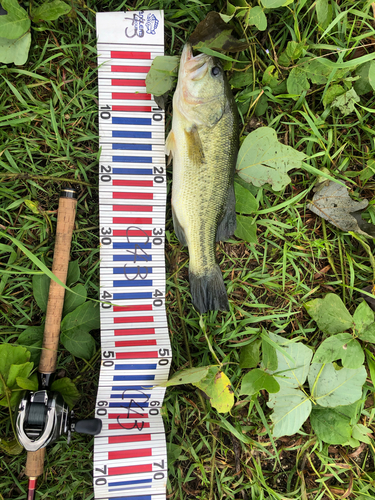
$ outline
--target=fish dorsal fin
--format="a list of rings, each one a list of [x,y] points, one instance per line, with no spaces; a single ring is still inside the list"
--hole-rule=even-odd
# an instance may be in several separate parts
[[[205,161],[205,157],[201,140],[199,134],[197,126],[195,124],[189,128],[184,130],[187,143],[188,153],[189,158],[195,163],[202,163]]]
[[[168,157],[167,165],[168,164],[169,165],[173,156],[174,156],[174,153],[176,146],[175,136],[174,135],[173,130],[171,130],[168,135],[165,145],[165,153]]]

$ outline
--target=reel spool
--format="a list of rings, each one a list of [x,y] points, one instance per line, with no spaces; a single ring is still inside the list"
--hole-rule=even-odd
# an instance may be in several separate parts
[[[71,432],[76,432],[84,434],[95,435],[100,433],[103,422],[99,419],[75,420],[74,415],[74,411],[70,412],[68,406],[64,401],[60,393],[46,390],[41,390],[29,393],[20,402],[16,424],[18,439],[27,451],[36,451],[47,446],[57,440],[62,434],[68,434],[68,444],[70,441]]]

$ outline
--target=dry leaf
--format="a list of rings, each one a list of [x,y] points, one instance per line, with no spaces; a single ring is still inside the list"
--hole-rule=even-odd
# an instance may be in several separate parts
[[[316,214],[333,224],[337,227],[344,231],[352,231],[367,237],[375,237],[375,226],[364,221],[361,216],[362,211],[368,206],[368,200],[364,200],[357,202],[351,199],[348,193],[348,188],[332,181],[328,181],[318,185],[316,192],[313,198],[312,203],[308,204],[308,208]]]

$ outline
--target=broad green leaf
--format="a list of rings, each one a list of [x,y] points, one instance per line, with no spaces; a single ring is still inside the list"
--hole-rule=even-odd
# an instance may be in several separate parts
[[[325,299],[315,299],[304,304],[307,311],[313,320],[315,320],[320,330],[327,334],[334,334],[343,332],[353,327],[353,318],[347,310],[340,297],[334,294],[330,293],[325,296]]]
[[[268,342],[263,338],[262,341],[262,364],[263,368],[268,370],[271,371],[276,371],[278,367],[278,359],[276,353],[276,349]]]
[[[16,343],[25,347],[29,350],[31,355],[30,359],[36,366],[39,362],[40,356],[41,355],[44,327],[43,325],[39,326],[31,326],[25,329],[19,336]]]
[[[238,88],[249,87],[253,82],[253,70],[254,69],[250,68],[245,71],[235,71],[229,81],[230,85],[234,87],[234,88]]]
[[[332,20],[332,7],[329,3],[328,0],[316,0],[315,4],[317,16],[319,27],[323,30],[325,30],[331,22]]]
[[[261,0],[262,5],[266,8],[273,9],[278,8],[285,5],[289,3],[287,0]]]
[[[290,178],[286,173],[293,168],[300,168],[305,155],[289,146],[285,146],[278,141],[275,130],[269,127],[261,127],[250,133],[245,139],[239,151],[237,163],[237,168],[239,176],[245,180],[259,187],[265,184],[271,184],[274,191],[280,191],[290,182]]]
[[[370,444],[371,444],[371,440],[369,436],[370,433],[371,435],[372,430],[368,428],[361,424],[357,424],[353,426],[352,435],[353,438],[365,443]]]
[[[71,329],[67,331],[62,331],[60,337],[61,342],[68,351],[74,356],[88,360],[94,355],[96,346],[95,345],[95,341],[92,336],[88,333],[84,331],[77,329],[77,331]]]
[[[375,160],[370,160],[372,159],[368,160],[365,168],[360,172],[359,176],[360,180],[365,182],[367,181],[375,175]]]
[[[70,261],[69,263],[67,277],[66,281],[66,285],[69,287],[78,281],[80,277],[80,274],[79,261],[77,260],[73,261]]]
[[[12,365],[23,365],[28,362],[30,358],[30,354],[28,350],[22,346],[6,343],[2,343],[4,344],[0,344],[0,372],[6,384],[8,379]],[[0,394],[4,394],[4,389],[3,384],[0,380]]]
[[[54,391],[59,392],[62,396],[64,400],[68,405],[70,409],[72,409],[81,396],[76,386],[70,378],[64,377],[65,378],[56,379],[52,384],[51,389]]]
[[[0,62],[7,64],[24,65],[27,60],[31,43],[31,33],[25,33],[16,39],[0,38]]]
[[[289,66],[290,62],[294,61],[298,59],[302,56],[303,52],[306,47],[305,40],[299,42],[293,41],[289,41],[285,50],[280,56],[278,60],[278,63],[283,66]]]
[[[186,369],[176,373],[165,383],[160,384],[160,386],[167,386],[165,387],[187,384],[195,384],[207,376],[209,370],[211,366],[214,366],[218,368],[216,364],[208,366]]]
[[[289,95],[296,96],[295,99],[296,99],[305,91],[309,90],[310,85],[305,72],[301,67],[297,66],[292,69],[287,79],[287,88]]]
[[[325,94],[323,98],[323,103],[324,107],[326,107],[330,104],[339,96],[345,93],[345,90],[341,85],[337,84],[333,84],[333,85],[329,87]]]
[[[85,302],[87,297],[87,292],[85,286],[81,284],[77,284],[76,286],[72,288],[72,292],[67,291],[65,295],[63,311],[63,316],[70,313]]]
[[[31,16],[34,22],[45,21],[52,21],[58,19],[60,16],[68,14],[71,10],[71,6],[64,2],[60,0],[54,0],[50,2],[46,2],[31,11]]]
[[[220,371],[219,367],[213,367],[215,366],[209,368],[207,375],[205,378],[194,384],[206,394],[210,399],[211,406],[217,409],[218,413],[224,413],[230,411],[234,403],[234,396],[232,387],[230,381],[224,372]]]
[[[369,306],[366,301],[362,301],[358,306],[353,314],[354,328],[356,334],[359,335],[367,329],[370,325],[374,323],[375,319],[374,311]]]
[[[210,11],[207,15],[204,20],[199,23],[194,30],[189,39],[189,43],[196,49],[200,50],[204,49],[213,49],[217,51],[234,52],[240,52],[248,48],[249,44],[246,42],[240,41],[233,37],[231,34],[233,27],[227,24],[223,20],[219,13],[215,11]]]
[[[359,96],[366,94],[375,90],[375,61],[369,61],[362,65],[357,68],[354,75],[361,77],[356,81],[354,83],[354,89]]]
[[[302,387],[306,380],[309,371],[311,359],[313,354],[312,350],[308,347],[300,342],[296,342],[292,343],[288,340],[275,334],[269,333],[270,339],[279,344],[282,348],[283,352],[276,350],[276,354],[278,363],[277,370],[271,370],[270,373],[276,373],[280,375],[277,379],[281,387]],[[294,359],[292,362],[290,358]]]
[[[17,386],[17,384],[16,379],[19,377],[24,378],[28,378],[34,366],[34,363],[30,362],[25,362],[27,363],[19,364],[12,364],[10,367],[8,377],[6,383],[8,388],[12,389],[13,388]]]
[[[2,0],[1,4],[4,10],[9,14],[0,16],[0,32],[2,37],[10,39],[17,39],[26,33],[26,32],[30,27],[30,20],[27,11],[20,6],[17,0]]]
[[[263,94],[262,94],[257,103],[255,107],[254,114],[258,117],[263,115],[266,111],[268,107],[268,99],[265,93]]]
[[[247,242],[256,244],[258,240],[257,239],[256,230],[257,226],[254,220],[250,217],[239,215],[237,215],[237,227],[235,233],[234,233],[236,237]]]
[[[372,354],[366,349],[365,348],[366,354],[366,359],[367,363],[370,373],[371,380],[374,387],[375,387],[375,360]]]
[[[271,393],[276,393],[280,390],[280,386],[276,379],[271,375],[260,369],[256,368],[245,374],[242,380],[240,392],[241,395],[252,395],[257,394],[260,390],[264,389]]]
[[[361,346],[358,341],[353,338],[351,334],[347,333],[342,333],[330,337],[323,341],[323,342],[319,347],[314,356],[313,363],[329,363],[341,359],[344,367],[354,369],[358,368],[364,363],[364,353]]]
[[[21,388],[25,390],[33,391],[37,391],[38,389],[38,384],[37,380],[31,378],[21,377],[17,377],[16,379],[17,385]]]
[[[179,458],[183,451],[183,450],[182,446],[177,445],[173,443],[167,443],[167,450],[168,468]]]
[[[264,72],[262,78],[262,84],[266,86],[268,86],[272,89],[275,89],[280,83],[276,76],[277,74],[276,68],[274,65],[270,65]]]
[[[343,116],[346,116],[351,113],[355,110],[355,104],[361,100],[353,88],[336,98],[331,104],[332,107],[338,107]]]
[[[311,412],[311,402],[303,392],[299,389],[283,386],[281,386],[280,391],[275,394],[270,394],[269,401],[267,404],[268,407],[274,410],[271,416],[274,426],[272,433],[274,437],[278,437],[295,434],[306,420]]]
[[[47,275],[43,274],[39,275],[34,275],[32,280],[33,286],[33,293],[35,300],[42,311],[46,312],[47,307],[49,290],[50,284],[50,279]]]
[[[146,77],[146,92],[157,96],[161,96],[173,88],[175,81],[176,81],[179,63],[179,57],[175,56],[156,56],[153,61],[150,69]]]
[[[251,214],[255,212],[258,208],[258,203],[255,197],[245,188],[236,182],[235,181],[234,185],[236,201],[236,212],[243,214]]]
[[[366,342],[375,343],[375,323],[374,323],[369,326],[363,331],[358,335],[361,340]]]
[[[71,331],[77,332],[80,331],[89,333],[88,332],[94,329],[98,329],[100,325],[100,310],[98,304],[91,301],[87,301],[72,312],[66,315],[63,320],[61,324],[61,331],[66,334]]]
[[[74,355],[88,360],[92,357],[95,351],[95,341],[89,333],[91,330],[99,328],[100,322],[99,316],[100,312],[98,305],[89,300],[65,316],[61,324],[61,341],[66,349]]]
[[[365,382],[367,374],[364,365],[357,369],[353,369],[343,368],[335,371],[334,364],[330,363],[323,365],[315,363],[311,365],[308,378],[311,394],[314,399],[320,406],[330,407],[350,405],[360,399],[362,395],[362,387]]]
[[[259,339],[241,348],[240,357],[240,364],[239,362],[241,368],[253,368],[257,366],[260,360],[260,354],[259,352],[262,341]]]
[[[2,450],[9,455],[13,455],[14,456],[18,455],[22,453],[24,449],[22,445],[21,446],[17,439],[15,439],[8,441],[4,439],[0,439],[0,449]]]
[[[350,418],[341,411],[340,405],[335,408],[325,408],[318,405],[315,405],[312,410],[310,417],[310,422],[312,427],[319,439],[329,444],[333,444],[337,445],[346,443],[351,436],[352,429],[350,423]]]
[[[175,374],[165,383],[160,384],[160,386],[172,386],[186,384],[192,384],[202,390],[210,399],[211,405],[216,408],[219,413],[228,412],[234,403],[234,397],[230,382],[226,375],[220,371],[220,367],[216,365],[211,365],[209,366],[201,367],[183,370]]]
[[[267,19],[262,8],[260,6],[256,6],[251,8],[249,13],[248,20],[249,25],[254,25],[261,31],[263,31],[267,29]]]

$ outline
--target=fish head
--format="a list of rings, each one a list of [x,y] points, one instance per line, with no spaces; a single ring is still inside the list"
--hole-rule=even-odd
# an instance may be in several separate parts
[[[198,125],[204,125],[210,127],[214,126],[220,119],[223,115],[227,102],[228,86],[223,69],[219,60],[203,53],[193,56],[191,44],[186,44],[184,48],[181,56],[178,81],[173,103],[174,109],[178,109],[187,120]]]

